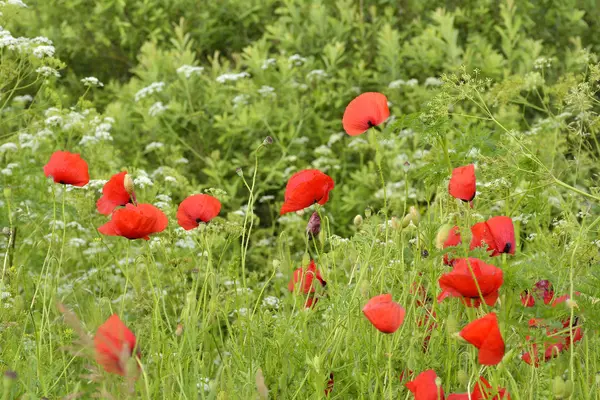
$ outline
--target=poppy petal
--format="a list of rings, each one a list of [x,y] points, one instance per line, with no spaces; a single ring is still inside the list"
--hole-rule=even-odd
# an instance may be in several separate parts
[[[485,316],[474,321],[465,326],[459,335],[479,349],[478,359],[480,364],[485,365],[496,365],[501,361],[505,351],[505,345],[499,329],[497,317],[495,313],[490,313]]]
[[[347,134],[351,136],[360,135],[370,128],[381,124],[388,118],[390,114],[388,106],[388,102],[386,96],[377,92],[366,92],[353,99],[348,105],[345,110],[342,121],[343,127]]]
[[[88,164],[83,160],[79,154],[71,153],[67,151],[57,151],[52,154],[50,159],[43,169],[46,177],[52,177],[55,183],[68,184],[80,187],[85,186],[89,181]]]
[[[391,294],[383,294],[372,298],[363,308],[363,312],[366,318],[380,331],[384,333],[394,333],[402,324],[406,313],[405,309],[398,304],[392,301],[392,297]]]
[[[444,400],[444,392],[442,388],[437,386],[436,382],[437,376],[434,370],[430,369],[421,373],[413,380],[406,383],[405,386],[413,393],[415,400]]]
[[[125,325],[115,313],[105,321],[106,322],[99,327],[94,338],[94,343],[97,362],[108,372],[121,375],[125,375],[125,366],[123,362],[123,355],[130,357],[136,345],[136,337]]]
[[[126,171],[113,175],[103,187],[102,192],[103,194],[97,202],[97,209],[100,214],[107,215],[113,212],[114,209],[120,206],[124,206],[130,202],[131,200],[129,193],[125,190],[124,182]]]
[[[334,183],[333,179],[319,170],[310,169],[300,171],[294,175],[289,179],[285,189],[284,200],[280,213],[282,215],[289,212],[298,211],[310,206],[315,203],[323,205],[329,200],[329,193],[334,187]]]
[[[207,223],[218,215],[221,209],[221,204],[219,200],[212,196],[205,194],[197,194],[188,197],[182,201],[178,208],[177,215],[178,224],[186,230],[190,230],[198,227],[199,223],[202,222]]]
[[[469,202],[473,200],[476,194],[476,184],[475,169],[473,164],[453,169],[448,188],[450,195],[465,202]]]

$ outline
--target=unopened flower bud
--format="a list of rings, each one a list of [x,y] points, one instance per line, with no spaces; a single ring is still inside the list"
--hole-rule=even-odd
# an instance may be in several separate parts
[[[181,336],[183,333],[184,329],[183,324],[178,324],[176,328],[175,335],[177,336]]]
[[[126,191],[130,196],[132,196],[134,192],[134,184],[133,180],[129,174],[125,174],[123,184]]]
[[[552,384],[552,390],[555,398],[557,399],[561,399],[565,398],[566,392],[566,387],[565,383],[562,378],[563,377],[557,376],[553,379]]]
[[[435,384],[438,389],[442,386],[442,381],[440,377],[436,377],[435,380]]]
[[[565,305],[570,309],[574,309],[578,308],[578,305],[576,301],[570,298],[565,301]]]
[[[238,167],[235,171],[238,176],[243,177],[243,172],[242,168]]]
[[[265,146],[269,145],[273,143],[273,138],[271,136],[267,136],[263,141],[263,145],[265,145]]]
[[[444,243],[448,237],[453,227],[452,225],[448,224],[444,224],[439,230],[436,237],[436,248],[440,249],[440,250],[444,248]]]
[[[362,225],[363,221],[363,217],[360,215],[356,215],[353,221],[353,222],[356,227],[360,227]]]
[[[467,386],[469,381],[469,377],[467,373],[463,370],[462,369],[457,372],[457,379],[461,386]]]
[[[410,169],[410,165],[411,165],[407,160],[405,163],[404,161],[403,168],[406,173]]]
[[[405,215],[402,221],[402,227],[405,228],[412,222],[415,227],[419,225],[420,219],[421,217],[419,212],[416,207],[412,206],[409,209],[409,214]]]
[[[306,232],[309,237],[309,238],[313,238],[319,235],[319,234],[321,230],[321,219],[318,213],[319,212],[314,211],[309,220],[306,228]]]
[[[400,228],[401,224],[397,217],[392,217],[390,221],[390,224],[393,229],[396,230]]]
[[[369,218],[372,214],[372,212],[370,208],[366,208],[364,213],[366,218]]]

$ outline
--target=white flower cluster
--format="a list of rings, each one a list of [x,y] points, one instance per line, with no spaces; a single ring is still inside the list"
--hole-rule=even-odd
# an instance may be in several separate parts
[[[426,86],[440,86],[444,84],[444,83],[441,79],[434,77],[427,77],[424,84]]]
[[[259,89],[258,88],[258,92],[261,96],[266,97],[270,96],[275,97],[276,95],[275,90],[273,87],[264,85]]]
[[[21,0],[9,0],[5,1],[0,1],[0,7],[8,5],[12,5],[17,6],[23,8],[27,8],[27,5]]]
[[[54,55],[55,51],[52,41],[45,37],[36,37],[31,39],[23,37],[13,37],[10,31],[7,30],[0,26],[0,49],[6,48],[10,50],[18,51],[20,53],[29,53],[38,58],[51,57]]]
[[[229,73],[223,74],[217,77],[216,80],[219,83],[225,83],[229,81],[236,81],[243,78],[247,78],[250,77],[250,74],[246,72],[242,72],[238,73]]]
[[[269,59],[264,60],[262,66],[260,67],[264,70],[268,69],[271,66],[276,65],[276,59],[272,58],[267,58]]]
[[[288,58],[288,63],[289,61],[290,66],[300,66],[304,64],[307,61],[305,57],[303,57],[298,54],[294,54]]]
[[[316,69],[318,70],[313,70],[308,73],[307,75],[307,79],[310,81],[324,79],[328,77],[328,75],[325,71],[321,69]]]
[[[148,144],[145,149],[145,152],[149,152],[164,147],[164,144],[161,142],[152,142]]]
[[[165,84],[164,82],[154,82],[148,86],[143,88],[136,93],[135,96],[135,101],[138,102],[144,98],[148,97],[152,94],[161,92],[164,90]]]
[[[42,66],[42,67],[37,68],[35,72],[45,77],[51,77],[49,76],[59,77],[61,76],[59,72],[56,70],[50,67],[46,66]]]
[[[87,77],[80,80],[84,84],[84,86],[91,87],[103,87],[104,85],[103,83],[99,81],[96,77]]]
[[[13,102],[18,103],[25,103],[33,101],[33,97],[30,95],[23,95],[21,96],[17,96],[13,97]]]
[[[397,89],[403,86],[406,86],[413,87],[419,84],[417,79],[411,79],[407,81],[405,81],[401,79],[397,80],[396,80],[389,83],[388,87],[392,89]]]
[[[1,170],[0,171],[1,174],[4,175],[8,176],[12,175],[12,171],[13,169],[18,167],[19,165],[19,163],[9,163],[6,167]]]
[[[149,116],[154,117],[159,115],[163,113],[168,107],[163,104],[161,101],[155,103],[149,108],[148,113]]]
[[[193,75],[201,75],[205,68],[201,67],[188,65],[183,65],[175,71],[179,74],[183,74],[188,79]]]
[[[106,116],[102,121],[99,117],[95,117],[91,122],[91,124],[94,128],[94,133],[89,135],[84,135],[79,143],[79,144],[83,146],[96,144],[101,141],[112,141],[113,138],[110,132],[112,128],[112,123],[114,123],[114,119]]]

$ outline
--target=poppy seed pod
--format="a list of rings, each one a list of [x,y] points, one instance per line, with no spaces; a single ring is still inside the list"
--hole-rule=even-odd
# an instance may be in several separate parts
[[[318,213],[319,212],[314,211],[309,220],[306,228],[306,232],[309,237],[310,238],[314,238],[318,236],[321,230],[321,219]]]

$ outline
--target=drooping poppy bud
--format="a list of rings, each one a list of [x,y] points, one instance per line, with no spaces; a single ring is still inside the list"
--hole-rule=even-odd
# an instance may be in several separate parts
[[[150,204],[139,204],[135,206],[131,204],[127,204],[124,208],[117,209],[113,213],[110,221],[98,228],[99,233],[110,236],[121,236],[131,240],[143,238],[145,240],[149,240],[149,235],[155,233],[161,232],[168,226],[168,220],[165,214],[161,210]]]
[[[293,175],[287,182],[284,198],[284,203],[279,214],[283,215],[289,212],[302,210],[316,203],[323,205],[329,200],[329,193],[334,187],[334,182],[332,178],[318,170],[313,169],[303,170]]]
[[[126,373],[126,368],[127,362],[131,357],[136,345],[136,337],[125,325],[115,313],[105,321],[106,322],[99,327],[94,338],[94,343],[97,362],[108,372],[124,376]]]
[[[88,165],[85,160],[83,160],[79,154],[71,153],[67,151],[57,151],[52,154],[50,159],[43,169],[46,177],[52,177],[55,183],[65,184],[69,184],[80,187],[85,186],[89,181]]]
[[[405,385],[414,396],[414,400],[444,400],[445,398],[444,392],[441,386],[437,384],[437,375],[434,370],[430,369],[421,373],[413,380],[406,383]]]
[[[125,181],[128,173],[124,171],[112,176],[107,183],[103,186],[102,195],[96,204],[99,213],[105,215],[111,214],[115,208],[123,206],[131,202],[131,197],[126,188]]]
[[[394,333],[402,324],[406,313],[405,309],[398,304],[392,301],[392,294],[383,294],[371,298],[368,303],[364,306],[362,311],[365,316],[375,327],[375,328],[384,333]]]
[[[460,332],[460,336],[479,349],[478,360],[481,365],[497,365],[502,359],[505,352],[505,345],[499,327],[497,317],[495,313],[490,313],[485,316],[474,321],[465,326]]]
[[[476,258],[461,259],[454,259],[452,271],[441,276],[439,280],[439,285],[443,291],[438,298],[438,302],[449,296],[456,297],[462,297],[464,303],[469,307],[478,307],[481,302],[481,298],[488,306],[493,306],[498,298],[498,291],[503,283],[503,271],[493,265],[489,265]]]
[[[515,239],[514,226],[511,218],[504,216],[495,216],[486,221],[478,223],[472,226],[472,239],[470,245],[471,250],[485,243],[488,251],[492,251],[491,256],[497,256],[503,253],[511,254],[515,254]]]
[[[309,220],[307,225],[306,232],[309,238],[314,238],[318,236],[321,230],[321,219],[318,213],[319,212],[314,211]]]
[[[388,118],[390,114],[388,106],[388,102],[386,96],[380,93],[374,92],[366,92],[353,99],[348,105],[345,110],[342,121],[345,132],[351,136],[356,136],[362,134],[370,128],[381,124]]]
[[[453,169],[451,179],[450,179],[448,188],[450,195],[465,202],[469,202],[473,200],[476,194],[476,184],[475,169],[473,164]]]
[[[186,230],[190,230],[198,227],[201,222],[207,223],[219,214],[221,207],[220,201],[214,197],[206,194],[196,194],[188,197],[182,201],[177,210],[177,219],[180,226]]]
[[[421,218],[420,214],[416,207],[412,206],[409,209],[409,213],[405,215],[402,221],[402,227],[405,228],[412,222],[413,226],[418,226]]]

